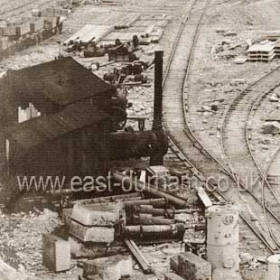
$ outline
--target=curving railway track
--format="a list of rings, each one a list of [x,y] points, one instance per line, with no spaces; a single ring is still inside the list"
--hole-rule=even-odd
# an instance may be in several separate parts
[[[267,212],[264,206],[267,205],[267,201],[275,201],[276,205],[280,206],[280,199],[268,182],[266,176],[263,172],[261,167],[254,154],[249,142],[250,138],[250,117],[259,105],[260,99],[264,97],[280,85],[277,77],[280,75],[280,66],[252,84],[240,93],[229,105],[224,115],[222,129],[222,136],[221,140],[224,154],[230,169],[235,178],[240,181],[251,192],[262,201],[263,207],[263,212],[258,215],[262,225],[266,225],[265,229],[274,241],[278,248],[280,248],[278,229],[279,225],[275,228],[272,217]],[[275,208],[270,206],[274,214],[280,211]]]
[[[241,210],[240,216],[246,225],[265,246],[268,253],[273,253],[278,252],[280,245],[274,235],[270,227],[270,223],[274,223],[278,228],[280,225],[280,220],[270,207],[266,206],[264,191],[260,197],[258,196],[248,188],[239,179],[233,171],[231,166],[225,166],[210,153],[206,149],[196,138],[189,127],[186,117],[186,109],[188,93],[187,89],[188,79],[191,69],[193,56],[204,17],[206,11],[209,4],[209,1],[192,1],[189,9],[182,23],[170,57],[165,70],[164,80],[163,101],[163,109],[164,113],[163,118],[165,128],[171,140],[173,148],[177,154],[180,154],[179,158],[192,172],[201,184],[215,189],[215,193],[224,200],[237,203]],[[267,75],[271,81],[276,82],[272,72]]]
[[[227,108],[224,115],[222,123],[222,133],[221,142],[223,149],[224,157],[225,157],[229,168],[232,170],[233,174],[237,174],[241,181],[249,187],[251,186],[250,182],[247,183],[249,176],[247,175],[252,175],[253,177],[262,176],[262,171],[254,157],[251,149],[249,143],[250,134],[249,119],[253,112],[259,105],[259,98],[265,96],[271,92],[272,90],[280,85],[278,78],[280,71],[280,67],[278,67],[252,84],[236,96]]]
[[[259,168],[262,173],[264,180],[268,185],[269,189],[272,188],[276,196],[280,197],[279,193],[278,193],[274,186],[279,186],[279,174],[280,152],[280,148],[279,146],[275,148],[273,153],[268,163],[267,164],[267,160],[260,160],[254,153],[255,148],[251,140],[253,139],[253,130],[255,123],[254,123],[257,118],[257,113],[262,113],[263,108],[262,105],[265,105],[265,102],[269,102],[268,97],[271,92],[278,88],[277,86],[274,90],[269,90],[265,91],[256,98],[251,109],[249,117],[246,126],[246,137],[250,151],[252,154],[252,156]],[[279,207],[279,202],[277,206]]]
[[[277,190],[275,190],[278,196],[279,195],[280,195],[279,189],[280,183],[280,174],[279,170],[280,160],[280,147],[278,147],[278,148],[274,154],[273,155],[264,173],[265,176],[267,181],[268,181],[272,188],[277,188]]]

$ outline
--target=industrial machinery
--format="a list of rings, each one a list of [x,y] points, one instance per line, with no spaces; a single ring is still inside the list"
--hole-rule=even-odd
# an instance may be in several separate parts
[[[152,130],[146,131],[131,131],[127,132],[125,131],[115,132],[111,134],[110,154],[112,159],[119,159],[138,158],[147,156],[151,157],[150,165],[163,165],[163,157],[166,153],[168,149],[168,140],[167,136],[163,130],[162,125],[162,84],[163,62],[163,52],[156,52],[155,63],[155,86],[154,109],[154,117]]]

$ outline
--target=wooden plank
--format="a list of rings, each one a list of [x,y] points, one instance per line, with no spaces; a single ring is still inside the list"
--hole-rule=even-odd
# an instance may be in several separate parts
[[[146,259],[133,240],[128,239],[124,239],[124,242],[127,247],[136,260],[143,270],[144,273],[147,274],[152,274],[153,272],[150,264]]]
[[[207,208],[213,205],[209,197],[203,188],[204,187],[197,187],[197,194],[201,201],[204,205]]]

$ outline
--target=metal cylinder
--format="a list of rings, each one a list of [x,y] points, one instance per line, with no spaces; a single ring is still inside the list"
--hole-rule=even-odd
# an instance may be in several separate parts
[[[155,197],[162,198],[166,198],[167,202],[179,208],[186,208],[188,203],[184,200],[166,192],[157,189],[147,185],[141,181],[137,180],[132,180],[127,176],[125,176],[115,171],[112,175],[114,180],[121,183],[123,186],[128,187],[136,190],[137,189],[143,191],[143,192]]]
[[[162,130],[162,98],[163,78],[163,51],[156,51],[155,54],[155,72],[154,92],[154,116],[152,129],[155,130]]]
[[[135,206],[142,205],[154,206],[161,207],[165,207],[167,204],[167,202],[165,198],[159,198],[155,199],[141,199],[139,200],[125,201],[124,204],[126,208],[132,207],[130,208],[135,208]]]
[[[207,260],[211,263],[214,270],[216,269],[224,271],[226,274],[228,270],[229,271],[238,274],[237,272],[239,269],[239,227],[238,223],[239,215],[239,211],[237,206],[231,204],[223,205],[213,206],[208,208],[206,213],[207,221]]]
[[[279,280],[280,278],[280,254],[275,254],[277,255],[273,255],[267,258],[267,267],[266,280]]]
[[[174,224],[174,220],[170,219],[168,219],[160,217],[155,217],[151,214],[143,213],[139,213],[139,215],[134,215],[133,220],[134,224],[149,225],[169,225]]]
[[[150,205],[135,205],[134,209],[133,209],[135,213],[142,213],[151,214],[154,216],[166,216],[170,218],[173,218],[174,216],[175,210],[171,208],[164,208],[166,209],[160,208],[154,208],[154,206]]]
[[[140,238],[149,238],[154,239],[161,238],[165,238],[165,239],[183,235],[185,230],[185,226],[178,224],[174,224],[172,225],[139,225],[127,226],[123,226],[123,236],[133,238],[131,237]]]
[[[115,132],[110,134],[110,158],[114,160],[145,157],[163,157],[166,153],[168,149],[168,139],[166,134],[162,131],[140,131],[126,132],[120,131],[122,132]]]
[[[154,90],[154,115],[152,129],[157,134],[157,138],[161,140],[160,147],[156,146],[151,155],[150,161],[150,165],[163,165],[163,156],[166,150],[165,147],[168,143],[166,136],[163,132],[162,119],[162,110],[163,88],[163,51],[155,51],[155,70],[154,75],[155,73]]]

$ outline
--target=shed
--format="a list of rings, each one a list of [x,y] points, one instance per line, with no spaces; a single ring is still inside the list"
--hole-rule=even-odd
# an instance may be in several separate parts
[[[49,116],[41,116],[8,128],[1,132],[0,138],[1,144],[2,172],[8,170],[10,175],[51,176],[49,175],[73,176],[79,176],[85,174],[95,175],[100,174],[106,169],[107,161],[109,157],[109,140],[111,129],[111,120],[110,116],[93,105],[80,102],[69,106],[57,113]]]
[[[48,115],[56,113],[63,109],[67,106],[76,102],[81,101],[95,105],[98,109],[107,110],[111,103],[112,95],[115,91],[115,88],[105,82],[97,76],[70,57],[60,59],[37,65],[8,73],[7,76],[0,80],[0,100],[2,107],[0,114],[0,123],[1,127],[7,127],[15,124],[19,122],[19,112],[31,106],[33,112],[35,109],[35,116],[42,115]],[[32,115],[32,112],[28,114]]]

